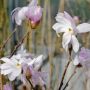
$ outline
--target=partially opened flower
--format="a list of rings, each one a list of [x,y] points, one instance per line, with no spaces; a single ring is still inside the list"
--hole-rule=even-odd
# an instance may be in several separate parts
[[[74,60],[73,64],[74,62],[74,65],[82,64],[81,65],[88,68],[89,66],[90,68],[90,50],[89,49],[81,48],[81,49],[78,55],[75,56]]]
[[[27,6],[20,8],[19,7],[13,10],[11,14],[12,14],[12,18],[16,20],[15,21],[17,25],[21,25],[23,20],[27,19],[26,18],[30,20],[32,29],[33,27],[34,26],[40,22],[42,15],[42,8],[36,4],[38,4],[38,1],[36,0],[32,0],[30,4]]]
[[[46,72],[41,72],[37,70],[33,69],[35,68],[31,66],[26,66],[26,64],[23,70],[24,73],[21,75],[21,82],[22,80],[23,84],[26,84],[27,83],[27,79],[32,81],[33,86],[35,87],[37,85],[41,85],[42,86],[46,85],[46,76],[47,76]],[[25,67],[26,67],[26,68],[25,69]]]
[[[3,90],[13,90],[11,84],[8,83],[3,86]]]
[[[76,26],[74,21],[72,17],[66,12],[62,13],[58,13],[56,17],[57,24],[56,22],[53,26],[53,28],[56,32],[59,37],[59,34],[58,33],[64,32],[63,36],[62,43],[63,48],[67,51],[69,43],[70,44],[72,44],[73,49],[76,53],[79,49],[79,43],[75,35],[77,35],[77,33],[82,33],[89,32],[90,30],[90,24],[86,23],[78,24],[80,25]]]

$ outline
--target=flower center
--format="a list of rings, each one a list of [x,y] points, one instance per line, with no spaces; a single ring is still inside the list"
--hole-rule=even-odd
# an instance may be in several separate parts
[[[21,68],[21,64],[17,63],[16,66],[17,68]]]
[[[70,28],[69,27],[68,31],[70,34],[74,34],[74,31]]]

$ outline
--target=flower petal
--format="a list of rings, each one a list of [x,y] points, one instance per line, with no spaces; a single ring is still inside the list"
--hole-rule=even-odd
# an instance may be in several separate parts
[[[29,5],[29,7],[34,6],[36,6],[38,4],[38,0],[32,0]]]
[[[8,77],[10,81],[16,80],[14,79],[17,77],[12,74],[14,73],[9,73],[11,74],[8,74]]]
[[[12,67],[6,63],[0,65],[0,69],[8,69]]]
[[[14,70],[11,68],[9,69],[1,70],[1,74],[6,75],[12,72]]]
[[[70,20],[71,24],[73,28],[73,29],[77,31],[75,23],[73,19],[69,14],[69,12],[68,14],[65,10],[64,12],[64,16],[69,20]]]
[[[71,34],[67,33],[64,33],[63,36],[62,44],[63,48],[67,51],[68,45],[70,43],[71,39]]]
[[[61,24],[63,24],[67,26],[71,26],[71,22],[67,19],[65,18],[63,13],[58,13],[56,17],[55,16],[56,21],[60,23]]]
[[[23,19],[24,20],[26,17],[26,15],[25,15],[28,10],[28,7],[24,7],[20,9],[17,14],[15,18],[16,23],[17,25],[21,25]]]
[[[13,64],[9,58],[5,57],[4,57],[0,59],[1,60],[6,63],[11,64]]]
[[[73,62],[74,65],[78,65],[79,63],[79,57],[76,55]]]
[[[76,37],[74,36],[76,35],[72,35],[72,40],[71,40],[73,48],[74,51],[77,52],[78,52],[79,48],[79,43]]]
[[[9,80],[12,81],[18,76],[20,75],[21,71],[21,69],[16,70],[18,69],[13,69],[13,72],[9,74],[8,75]]]
[[[90,32],[90,24],[88,23],[83,23],[81,25],[80,23],[77,27],[78,31],[78,33],[81,33]]]
[[[65,26],[59,23],[55,23],[52,28],[58,33],[63,32],[65,32],[65,30],[61,29],[65,27]]]

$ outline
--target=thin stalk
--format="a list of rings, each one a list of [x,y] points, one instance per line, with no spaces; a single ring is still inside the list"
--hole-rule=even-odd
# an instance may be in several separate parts
[[[5,46],[12,36],[17,30],[17,28],[14,29],[14,30],[7,39],[6,42],[5,40],[0,49],[0,53],[2,51]]]
[[[63,89],[64,90],[66,89],[69,84],[70,81],[75,74],[76,72],[76,67],[74,71],[72,74],[65,85]]]
[[[61,90],[63,83],[64,78],[66,74],[66,72],[71,61],[70,59],[67,64],[63,73],[62,78],[60,83],[59,90]]]
[[[29,83],[30,84],[32,89],[34,90],[34,89],[33,85],[29,79],[27,79]]]
[[[26,34],[22,39],[15,47],[12,52],[9,58],[11,58],[18,48],[23,42],[29,33],[28,31]]]

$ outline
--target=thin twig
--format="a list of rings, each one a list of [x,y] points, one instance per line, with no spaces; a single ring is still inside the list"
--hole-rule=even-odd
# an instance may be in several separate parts
[[[66,66],[62,76],[61,82],[59,88],[59,90],[61,90],[61,86],[62,88],[64,78],[69,65],[71,61],[72,60],[69,60]]]
[[[5,46],[12,36],[17,30],[17,26],[7,39],[6,41],[5,39],[5,41],[0,48],[0,53],[2,51]]]
[[[9,58],[11,58],[18,48],[23,42],[29,33],[28,31],[26,34],[22,39],[15,47],[12,52]]]
[[[32,89],[34,90],[34,89],[33,85],[30,80],[26,78],[31,86]]]
[[[72,74],[65,85],[63,89],[64,90],[66,89],[70,81],[75,74],[76,72],[76,67],[74,71]]]

